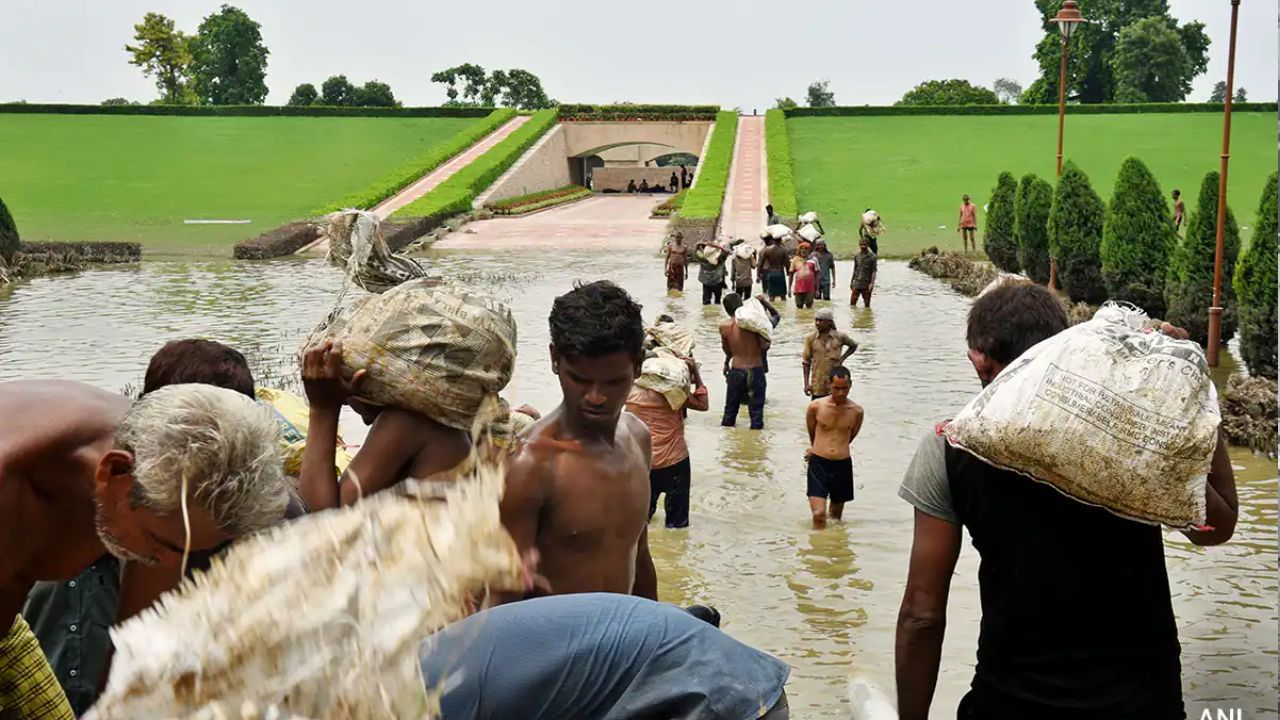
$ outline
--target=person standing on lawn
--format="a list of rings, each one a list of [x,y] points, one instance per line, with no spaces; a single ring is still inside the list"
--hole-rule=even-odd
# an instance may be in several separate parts
[[[1050,486],[988,464],[964,451],[950,446],[939,428],[929,430],[918,446],[897,494],[914,507],[914,536],[896,635],[896,680],[900,720],[927,720],[937,681],[951,584],[965,529],[981,559],[977,576],[982,613],[973,681],[958,710],[958,718],[1049,718],[1060,720],[1107,718],[1170,720],[1185,718],[1178,635],[1166,567],[1163,529],[1131,520],[1065,496]],[[1047,287],[1026,283],[1011,283],[996,287],[974,301],[967,318],[968,357],[985,388],[1032,346],[1067,329],[1070,323],[1062,302]],[[1236,527],[1238,502],[1231,461],[1220,437],[1211,461],[1206,485],[1207,529],[1183,532],[1194,545],[1209,546],[1228,542]],[[1186,333],[1165,323],[1162,333],[1185,340]]]
[[[876,254],[871,250],[867,239],[863,238],[860,242],[860,250],[854,259],[854,269],[851,275],[851,306],[856,307],[859,298],[863,298],[865,307],[869,308],[876,278],[878,261]]]
[[[1173,219],[1175,227],[1175,232],[1179,232],[1182,225],[1185,219],[1185,205],[1181,197],[1180,189],[1175,189],[1171,192],[1174,204],[1174,208]]]
[[[962,233],[962,240],[964,252],[968,253],[971,244],[973,251],[977,252],[976,239],[976,232],[977,224],[976,220],[977,206],[971,203],[969,195],[965,194],[959,210],[958,232]]]
[[[830,291],[836,280],[834,255],[828,249],[824,239],[819,239],[815,242],[813,255],[817,265],[818,279],[817,299],[830,301]]]
[[[814,528],[824,528],[828,518],[842,520],[844,505],[854,499],[853,467],[850,446],[863,424],[864,410],[848,398],[851,387],[851,376],[847,368],[838,365],[831,368],[827,373],[830,394],[809,404],[806,415],[810,446],[806,451],[808,466],[807,492]]]
[[[832,309],[825,307],[815,311],[815,330],[806,336],[803,343],[802,358],[802,367],[804,382],[804,393],[814,400],[820,399],[830,394],[830,372],[832,368],[842,365],[858,348],[857,342],[848,334],[836,330]]]
[[[689,523],[689,498],[691,475],[690,454],[685,435],[685,416],[689,410],[704,412],[709,408],[708,391],[700,375],[697,364],[692,358],[685,358],[694,388],[681,407],[674,409],[662,393],[635,385],[626,401],[626,410],[640,419],[649,429],[651,440],[651,455],[649,520],[655,513],[659,496],[664,494],[665,524],[668,529],[686,528]]]

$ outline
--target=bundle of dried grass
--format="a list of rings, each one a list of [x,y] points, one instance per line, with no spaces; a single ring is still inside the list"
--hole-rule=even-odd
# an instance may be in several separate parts
[[[1237,374],[1230,378],[1222,399],[1223,429],[1230,444],[1248,447],[1256,451],[1272,455],[1277,454],[1277,382],[1270,379]]]
[[[523,575],[518,550],[499,522],[498,506],[503,480],[500,470],[482,465],[448,487],[441,501],[427,499],[427,484],[410,486],[408,494],[381,493],[348,508],[320,513],[237,544],[207,572],[163,599],[157,607],[112,631],[116,651],[107,688],[88,718],[295,718],[361,720],[376,718],[429,718],[438,716],[437,698],[423,688],[417,650],[424,636],[466,615],[470,599],[493,589],[519,589]]]

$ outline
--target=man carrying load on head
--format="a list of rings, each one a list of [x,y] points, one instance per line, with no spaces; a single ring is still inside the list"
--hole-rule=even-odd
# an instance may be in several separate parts
[[[272,526],[283,518],[290,497],[280,469],[276,421],[270,411],[233,390],[185,383],[160,389],[131,404],[127,398],[77,383],[50,381],[0,383],[0,515],[10,521],[0,525],[0,677],[0,707],[5,717],[71,718],[72,712],[27,624],[17,614],[35,581],[72,578],[108,552],[122,560],[171,569],[176,587],[188,554],[213,548],[229,539]]]
[[[690,453],[685,436],[685,419],[688,410],[706,412],[709,407],[708,393],[695,360],[668,355],[648,358],[644,361],[641,378],[633,388],[626,402],[626,410],[641,420],[649,430],[651,439],[651,454],[649,519],[655,514],[659,495],[665,495],[666,528],[676,529],[688,527],[689,499],[691,475]],[[680,378],[687,381],[673,399],[660,390],[664,383],[663,363],[669,365],[685,363],[687,375]],[[693,393],[687,393],[689,383],[693,386]],[[655,380],[650,383],[644,381],[652,376]]]
[[[959,718],[1050,718],[1056,720],[1139,717],[1148,720],[1184,718],[1178,640],[1160,528],[1119,517],[1104,509],[1073,500],[1051,486],[996,467],[952,446],[936,431],[922,439],[898,493],[914,507],[915,525],[907,585],[899,614],[896,643],[897,690],[901,720],[926,720],[937,680],[950,586],[965,527],[981,559],[978,580],[983,614],[972,688],[960,703]],[[968,356],[985,388],[1031,347],[1068,328],[1069,320],[1061,301],[1047,288],[1023,282],[996,286],[976,300],[968,316]],[[1212,529],[1185,533],[1195,545],[1217,545],[1233,535],[1237,514],[1235,482],[1225,445],[1219,438],[1207,479],[1207,523]],[[1185,332],[1166,325],[1165,333],[1185,339]]]

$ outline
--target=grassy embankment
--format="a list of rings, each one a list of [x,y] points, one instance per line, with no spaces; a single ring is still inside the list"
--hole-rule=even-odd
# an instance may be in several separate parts
[[[25,241],[139,241],[147,254],[230,254],[232,244],[312,213],[319,207],[381,183],[389,171],[444,144],[487,118],[411,117],[207,117],[38,114],[0,114],[0,191]],[[184,219],[250,219],[248,225],[184,225]]]
[[[1007,170],[1019,177],[1031,171],[1052,182],[1055,174],[1056,115],[1016,115],[1012,116],[920,116],[792,117],[787,122],[799,211],[818,210],[835,252],[844,254],[855,249],[859,216],[869,206],[881,213],[887,228],[879,243],[883,256],[908,257],[931,245],[959,251],[961,244],[956,229],[960,197],[967,192],[978,206],[986,204],[999,172]],[[1205,173],[1218,168],[1222,117],[1215,113],[1072,115],[1068,111],[1064,156],[1080,165],[1104,200],[1109,200],[1120,164],[1129,154],[1141,158],[1152,170],[1166,195],[1178,187],[1189,210],[1195,207],[1195,194]],[[1275,112],[1239,112],[1234,115],[1228,197],[1238,218],[1247,218],[1267,175],[1275,169]],[[979,212],[979,236],[986,218]]]

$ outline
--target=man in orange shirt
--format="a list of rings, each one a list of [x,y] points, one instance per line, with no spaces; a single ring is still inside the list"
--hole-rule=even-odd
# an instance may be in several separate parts
[[[659,495],[665,494],[666,527],[671,529],[688,527],[689,497],[691,467],[685,435],[684,420],[688,410],[707,411],[709,406],[708,393],[693,358],[686,358],[694,388],[682,407],[673,409],[665,396],[657,391],[634,386],[626,402],[626,410],[636,416],[649,428],[651,439],[651,466],[650,475],[651,495],[649,519],[654,515]]]
[[[970,202],[970,197],[966,193],[963,197],[963,202],[959,210],[959,223],[958,230],[962,235],[962,241],[964,245],[964,251],[967,253],[971,244],[976,253],[976,218],[977,206]]]

